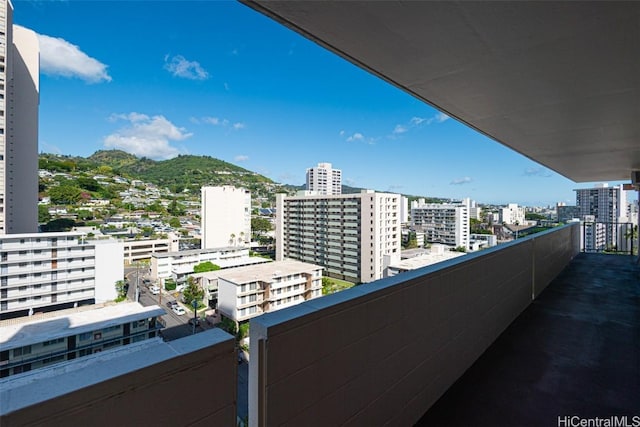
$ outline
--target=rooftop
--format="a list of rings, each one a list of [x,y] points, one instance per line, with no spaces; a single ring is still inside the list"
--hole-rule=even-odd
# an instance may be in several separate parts
[[[106,306],[90,310],[75,312],[67,312],[55,317],[34,319],[30,317],[15,319],[9,323],[0,327],[0,342],[3,350],[7,350],[59,338],[122,324],[137,320],[166,314],[165,310],[156,305],[144,307],[138,303],[132,302]]]
[[[237,284],[247,283],[257,281],[270,282],[279,277],[306,272],[311,272],[319,269],[323,269],[323,267],[316,265],[293,260],[278,261],[257,265],[242,267],[226,270],[221,270],[217,271],[218,277]]]

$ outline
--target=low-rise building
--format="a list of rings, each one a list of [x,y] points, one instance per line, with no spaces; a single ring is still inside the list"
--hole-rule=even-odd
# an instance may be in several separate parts
[[[249,247],[233,246],[231,247],[205,249],[197,249],[154,254],[151,258],[150,268],[151,272],[151,279],[162,282],[167,279],[171,278],[178,281],[187,275],[193,273],[193,268],[197,265],[207,261],[219,266],[222,269],[263,263],[271,261],[262,257],[250,257]]]
[[[322,266],[291,260],[287,260],[252,266],[242,267],[217,271],[218,281],[218,309],[221,314],[237,322],[244,321],[261,314],[274,311],[295,305],[322,295]]]
[[[115,282],[124,278],[123,255],[123,244],[113,239],[94,241],[87,241],[83,233],[67,232],[65,233],[36,233],[5,235],[0,238],[0,318],[13,317],[35,312],[66,308],[75,305],[99,303],[114,300],[116,296]]]
[[[137,303],[123,303],[83,311],[69,310],[57,312],[55,317],[38,316],[7,320],[0,322],[0,377],[4,377],[30,371],[38,368],[104,351],[108,349],[156,337],[160,328],[157,318],[165,313],[164,309],[157,306],[144,307]]]
[[[390,264],[387,270],[387,277],[391,277],[404,272],[417,269],[466,255],[464,252],[453,251],[448,247],[444,245],[440,245],[436,244],[431,246],[430,250],[425,250],[421,249],[405,251],[402,252],[402,260],[396,263]]]
[[[124,259],[125,263],[130,264],[143,260],[150,260],[155,255],[169,254],[179,250],[179,237],[172,233],[168,233],[167,238],[151,239],[129,239],[123,240],[124,248]]]

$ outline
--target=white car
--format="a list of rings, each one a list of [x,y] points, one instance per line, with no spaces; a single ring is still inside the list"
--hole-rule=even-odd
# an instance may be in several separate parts
[[[173,312],[178,315],[184,315],[186,312],[183,307],[179,306],[180,305],[175,305],[172,309]]]
[[[154,295],[158,295],[160,292],[160,288],[157,286],[154,285],[149,288],[151,293]]]

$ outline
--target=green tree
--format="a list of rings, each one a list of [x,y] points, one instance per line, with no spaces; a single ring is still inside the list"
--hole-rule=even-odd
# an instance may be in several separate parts
[[[418,246],[417,240],[417,236],[415,232],[409,232],[407,241],[404,245],[405,250],[406,249],[410,249],[417,248]]]
[[[238,332],[238,329],[235,322],[227,317],[223,317],[221,321],[218,326],[225,331],[232,335],[237,336]]]
[[[191,276],[187,280],[187,285],[183,291],[183,296],[185,303],[186,303],[191,305],[194,300],[200,304],[204,297],[204,290],[198,286],[195,280]]]
[[[122,301],[127,298],[126,297],[127,293],[127,288],[126,284],[124,280],[119,280],[115,282],[115,286],[117,294],[117,298],[116,300],[117,302]]]
[[[56,232],[69,231],[75,226],[75,222],[73,219],[65,218],[58,218],[60,219],[55,219],[42,226],[42,232]]]
[[[200,273],[204,272],[220,270],[220,266],[216,265],[209,261],[206,261],[201,263],[194,266],[194,273]]]
[[[180,221],[177,217],[171,217],[169,221],[169,225],[174,228],[178,228],[181,226]]]
[[[333,282],[327,277],[322,277],[322,295],[327,295],[333,293]]]
[[[76,181],[77,185],[82,189],[89,191],[95,192],[99,191],[102,187],[100,185],[95,179],[87,177],[79,177]]]
[[[171,215],[176,216],[181,216],[185,214],[185,210],[184,207],[177,202],[176,199],[173,199],[167,208],[167,212]]]
[[[38,205],[38,222],[41,223],[45,223],[49,221],[50,221],[51,217],[48,206],[44,205]]]
[[[78,218],[78,220],[84,221],[95,218],[94,217],[94,214],[90,211],[83,209],[76,211],[76,214]]]
[[[52,202],[56,204],[75,204],[80,198],[82,193],[81,189],[75,186],[71,185],[59,185],[49,189],[48,194]]]
[[[249,323],[247,320],[246,322],[240,323],[238,327],[238,331],[236,335],[237,340],[240,341],[245,338],[249,336]]]
[[[113,171],[112,167],[106,165],[102,165],[97,168],[97,173],[103,175],[110,175],[114,172]]]
[[[273,228],[271,221],[269,219],[260,217],[253,217],[251,220],[251,229],[254,236],[254,240],[259,240],[257,239],[272,230]]]

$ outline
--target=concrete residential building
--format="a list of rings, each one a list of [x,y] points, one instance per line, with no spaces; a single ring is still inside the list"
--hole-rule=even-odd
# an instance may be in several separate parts
[[[426,233],[426,241],[433,243],[441,243],[456,247],[463,247],[469,250],[469,240],[470,226],[468,209],[466,205],[462,204],[443,204],[427,203],[422,198],[411,202],[411,225],[417,231],[421,231]]]
[[[261,257],[250,257],[249,248],[239,247],[222,247],[224,248],[198,249],[153,254],[150,261],[151,277],[154,280],[160,280],[162,284],[166,279],[171,278],[175,280],[179,280],[183,277],[193,272],[193,268],[197,265],[208,261],[222,268],[228,268],[270,262],[269,260]]]
[[[338,195],[342,194],[342,179],[341,170],[337,169],[333,169],[331,163],[318,163],[317,167],[308,168],[306,172],[306,190],[319,195]]]
[[[329,196],[300,196],[288,197],[283,194],[276,195],[276,260],[294,259],[323,266],[327,275],[354,282],[367,283],[384,277],[384,270],[391,263],[400,259],[401,226],[400,219],[400,194],[380,193],[365,189],[360,194],[348,194]]]
[[[610,187],[606,184],[598,184],[592,188],[575,189],[578,218],[587,223],[586,228],[590,228],[585,237],[585,250],[601,250],[619,245],[619,238],[622,238],[619,224],[628,222],[626,192],[619,186]]]
[[[176,234],[168,233],[167,238],[161,239],[128,239],[122,240],[124,248],[124,262],[127,264],[132,264],[138,261],[151,259],[153,255],[173,253],[179,251],[179,238]]]
[[[524,207],[520,207],[516,204],[511,203],[504,207],[500,208],[499,215],[499,222],[503,224],[511,224],[524,225],[526,220]]]
[[[470,219],[481,220],[482,212],[482,208],[478,206],[476,201],[469,198],[464,198],[461,203],[468,207],[469,213],[469,217]]]
[[[262,314],[293,306],[308,300],[322,296],[322,266],[291,260],[287,260],[252,266],[235,268],[217,271],[218,279],[218,310],[225,316],[237,322],[243,321]]]
[[[37,232],[38,170],[38,117],[39,95],[39,46],[36,34],[30,30],[13,25],[13,7],[9,1],[3,0],[0,4],[0,183],[0,234],[31,233]]]
[[[157,306],[144,307],[137,303],[123,303],[84,311],[67,310],[54,317],[45,316],[27,317],[0,322],[0,377],[5,377],[97,353],[112,348],[156,337],[161,326],[156,321],[157,317],[165,314],[165,310]]]
[[[249,244],[251,237],[251,193],[246,189],[229,186],[210,187],[206,186],[201,188],[201,220],[202,248],[206,249],[233,246],[244,246]]]
[[[100,303],[116,299],[115,282],[124,278],[123,256],[123,244],[115,240],[85,241],[82,233],[39,233],[7,235],[0,237],[0,317],[4,318],[27,314],[31,311],[46,311],[65,308],[78,304]]]

